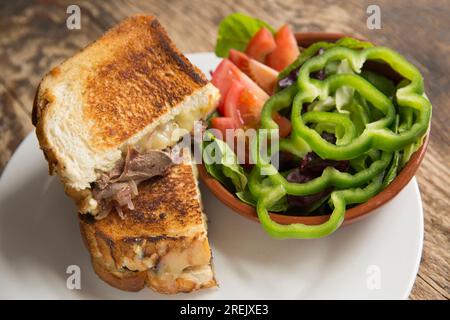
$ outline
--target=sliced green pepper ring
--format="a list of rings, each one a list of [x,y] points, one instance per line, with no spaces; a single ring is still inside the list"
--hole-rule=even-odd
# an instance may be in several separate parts
[[[324,237],[332,233],[339,228],[344,219],[347,204],[358,203],[366,201],[379,192],[382,186],[384,172],[376,177],[364,188],[357,188],[333,191],[330,198],[330,205],[333,209],[329,219],[325,222],[319,225],[292,224],[288,225],[283,225],[276,222],[271,219],[267,209],[287,193],[282,185],[262,186],[258,178],[259,175],[255,166],[250,175],[249,183],[249,187],[253,195],[258,195],[256,210],[261,224],[268,234],[275,238],[283,239],[284,238],[299,238],[303,239]]]
[[[398,150],[404,150],[404,154],[409,155],[418,144],[417,140],[427,132],[431,116],[431,104],[424,94],[422,77],[417,69],[400,55],[392,50],[381,47],[373,47],[357,50],[342,47],[330,46],[323,54],[302,60],[296,84],[276,93],[265,103],[261,116],[261,129],[279,129],[272,117],[273,112],[292,106],[291,115],[292,130],[289,137],[280,140],[279,148],[301,157],[312,150],[323,159],[342,160],[352,160],[352,166],[357,172],[353,174],[342,172],[328,166],[319,177],[304,183],[289,183],[270,162],[259,156],[259,143],[252,144],[252,155],[257,162],[250,175],[249,182],[249,190],[257,200],[257,213],[261,223],[267,232],[275,238],[316,238],[325,236],[336,230],[342,223],[347,205],[366,201],[380,191],[383,186],[383,181],[394,152],[398,163]],[[331,193],[329,205],[334,209],[329,220],[320,225],[305,225],[301,224],[281,225],[271,220],[267,209],[282,197],[288,195],[302,196],[317,193],[329,187],[338,188]],[[382,61],[406,79],[396,89],[394,102],[359,74],[340,73],[331,75],[322,81],[310,78],[311,73],[323,69],[330,61],[348,60],[354,72],[359,73],[365,61],[370,60]],[[357,105],[359,114],[359,126],[357,130],[350,117],[342,114],[320,111],[303,112],[303,104],[328,99],[338,88],[352,87],[361,98],[369,103],[382,117],[370,123],[366,112],[367,105]],[[323,126],[330,124],[342,133],[335,145],[322,138],[319,132],[307,125],[311,123]],[[396,106],[399,110],[402,119],[398,130],[392,128],[396,115]],[[371,159],[372,163],[367,166],[367,159]],[[271,183],[263,183],[267,178]],[[263,168],[265,173],[261,174]]]

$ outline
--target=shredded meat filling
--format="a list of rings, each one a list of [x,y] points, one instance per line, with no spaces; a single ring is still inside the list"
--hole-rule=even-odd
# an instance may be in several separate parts
[[[169,155],[165,152],[154,150],[141,154],[136,150],[132,148],[128,148],[125,159],[120,160],[110,172],[102,174],[96,182],[93,189],[94,198],[100,203],[101,209],[95,219],[101,219],[107,216],[110,211],[115,208],[122,219],[123,215],[122,207],[127,206],[130,210],[134,210],[132,199],[138,195],[138,184],[155,176],[162,176],[173,163]]]

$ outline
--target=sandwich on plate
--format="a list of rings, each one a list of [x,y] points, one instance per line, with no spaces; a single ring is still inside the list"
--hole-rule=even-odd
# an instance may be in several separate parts
[[[210,263],[211,257],[194,168],[186,151],[182,151],[180,163],[175,164],[170,149],[188,132],[193,130],[194,122],[206,118],[215,108],[220,98],[219,92],[205,77],[174,45],[157,19],[151,16],[137,15],[125,20],[83,50],[50,71],[39,84],[33,108],[33,120],[40,145],[49,164],[50,174],[57,174],[63,183],[66,192],[76,203],[79,212],[81,231],[92,257],[94,269],[101,278],[113,286],[126,290],[139,290],[145,285],[165,293],[187,292],[216,284]]]
[[[195,165],[191,161],[189,152],[184,152],[183,162],[170,167],[163,176],[145,181],[139,185],[139,195],[134,202],[134,211],[124,207],[124,220],[114,211],[101,220],[85,214],[79,214],[81,232],[92,257],[92,261],[95,272],[105,281],[116,288],[129,291],[139,291],[146,285],[161,293],[189,292],[201,288],[214,287],[216,283],[211,265],[211,253],[207,237],[205,216],[202,212]]]

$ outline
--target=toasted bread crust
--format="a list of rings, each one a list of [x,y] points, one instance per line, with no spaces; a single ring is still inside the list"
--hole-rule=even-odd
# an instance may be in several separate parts
[[[95,71],[87,80],[85,86],[86,92],[84,104],[84,118],[88,121],[93,121],[96,125],[92,127],[91,135],[96,137],[95,148],[107,148],[121,143],[163,115],[169,112],[172,107],[182,102],[185,97],[190,95],[196,90],[206,85],[207,81],[203,74],[190,63],[174,45],[158,21],[154,17],[138,16],[126,20],[117,27],[106,34],[105,38],[111,37],[119,38],[121,42],[117,47],[133,48],[129,50],[120,50],[112,51],[110,57],[95,67]],[[124,40],[120,39],[122,33],[126,35]]]
[[[108,172],[119,159],[127,144],[133,145],[142,140],[148,139],[157,127],[190,108],[200,110],[203,118],[213,110],[218,101],[219,94],[217,89],[208,82],[202,72],[190,63],[186,57],[176,48],[159,22],[153,16],[137,15],[126,19],[106,33],[99,39],[75,55],[49,71],[39,84],[34,101],[32,116],[40,146],[48,162],[50,175],[57,173],[64,184],[66,193],[74,199],[80,212],[97,214],[98,206],[90,191],[91,184],[96,181],[98,172]],[[67,116],[68,108],[72,105],[76,106]]]
[[[48,72],[38,86],[33,105],[32,119],[40,145],[49,163],[50,174],[56,170],[64,176],[64,167],[58,163],[59,156],[49,138],[48,125],[52,118],[54,111],[58,109],[60,103],[54,92],[68,92],[77,96],[82,106],[80,122],[89,124],[87,143],[89,148],[95,152],[100,152],[117,147],[140,132],[151,123],[156,123],[161,117],[170,114],[171,110],[195,92],[204,87],[208,82],[200,70],[191,64],[187,58],[178,50],[156,18],[145,15],[136,15],[126,19],[81,51]]]
[[[212,287],[217,284],[213,276],[209,280],[199,282],[174,271],[178,268],[168,261],[178,261],[174,259],[165,260],[171,254],[177,257],[186,256],[189,263],[183,266],[182,272],[185,268],[206,266],[210,268],[211,253],[206,233],[206,223],[199,199],[200,195],[198,190],[192,165],[188,163],[176,165],[170,168],[166,176],[154,178],[139,186],[139,194],[133,211],[124,208],[124,219],[120,218],[114,209],[105,219],[96,220],[90,215],[79,215],[81,233],[87,247],[90,252],[94,269],[100,278],[111,285],[122,290],[135,291],[142,289],[146,285],[161,293],[168,293],[188,292],[202,288]],[[169,278],[161,277],[160,272],[164,265],[169,265],[169,270],[173,270],[173,276],[169,271]]]
[[[152,81],[157,81],[151,89],[157,89],[157,92],[150,92],[149,100],[157,100],[156,109],[163,109],[167,107],[165,102],[169,101],[174,105],[178,103],[187,95],[208,83],[203,73],[188,60],[176,47],[156,18],[152,16],[142,15],[135,15],[124,20],[118,25],[107,32],[100,38],[86,47],[82,51],[53,68],[45,75],[38,86],[33,104],[32,117],[32,124],[37,126],[46,110],[46,93],[40,90],[42,82],[48,78],[64,77],[64,72],[71,68],[71,64],[77,64],[79,59],[83,59],[87,56],[94,55],[105,48],[109,48],[110,52],[107,56],[100,59],[101,63],[93,65],[83,66],[86,70],[78,70],[83,73],[88,72],[93,73],[85,87],[91,92],[87,94],[95,95],[96,101],[91,101],[99,110],[92,110],[93,116],[99,117],[103,115],[112,116],[99,104],[104,103],[109,104],[113,95],[126,95],[123,91],[124,87],[107,88],[111,85],[127,85],[125,87],[146,85]],[[139,81],[144,76],[151,76],[145,84]],[[129,104],[131,98],[127,97],[125,103]],[[159,85],[162,88],[154,88]],[[109,89],[115,90],[112,93]],[[146,107],[150,108],[151,104]]]
[[[99,259],[92,259],[93,268],[96,274],[104,281],[110,285],[118,289],[125,291],[136,292],[141,290],[145,287],[146,283],[147,276],[146,271],[135,272],[129,271],[125,271],[117,275],[112,272],[105,267]]]
[[[109,240],[115,242],[119,240],[132,241],[145,235],[148,241],[154,241],[162,238],[169,239],[194,226],[201,226],[203,222],[201,203],[197,200],[199,196],[195,179],[190,164],[180,164],[170,167],[166,175],[155,177],[140,184],[138,188],[139,192],[139,196],[132,200],[136,210],[130,210],[127,208],[123,208],[125,219],[121,219],[114,210],[107,218],[95,221],[95,225],[97,232],[106,235]],[[94,221],[87,217],[86,221]]]
[[[136,292],[145,288],[146,286],[160,293],[165,294],[188,293],[196,290],[210,288],[218,286],[214,277],[207,282],[205,282],[200,285],[188,279],[184,279],[180,278],[175,280],[175,285],[166,283],[160,280],[152,273],[145,270],[139,271],[119,270],[106,264],[104,259],[91,256],[93,268],[98,277],[110,285],[116,288],[125,291]],[[88,232],[83,224],[80,224],[83,238],[86,239],[86,233]],[[86,246],[90,250],[91,243]]]
[[[55,173],[55,169],[58,163],[57,157],[53,150],[50,146],[43,125],[37,125],[38,121],[42,118],[48,104],[51,104],[56,98],[47,90],[41,90],[39,84],[36,92],[33,104],[32,115],[32,122],[36,127],[36,133],[41,148],[48,163],[49,169],[49,174],[52,175]]]

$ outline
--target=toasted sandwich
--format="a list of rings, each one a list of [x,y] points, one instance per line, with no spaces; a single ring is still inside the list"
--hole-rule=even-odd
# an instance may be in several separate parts
[[[206,220],[202,210],[195,172],[187,152],[183,148],[177,163],[171,156],[170,150],[186,132],[192,132],[194,121],[204,119],[215,109],[220,97],[219,91],[179,52],[157,20],[152,16],[138,15],[127,19],[109,31],[98,40],[50,71],[39,84],[34,103],[33,118],[39,143],[49,164],[50,174],[57,174],[63,183],[67,194],[75,200],[78,209],[81,232],[91,255],[95,271],[106,282],[120,289],[135,291],[147,286],[163,293],[187,292],[216,285],[211,263],[211,254],[207,237]]]
[[[206,219],[202,211],[195,167],[190,160],[190,156],[186,156],[183,162],[170,167],[165,175],[153,177],[139,185],[139,197],[136,198],[134,210],[124,209],[122,219],[115,210],[99,221],[90,215],[79,214],[80,229],[91,256],[95,272],[106,282],[119,289],[130,291],[137,291],[147,286],[161,293],[189,292],[194,290],[216,286],[216,282],[211,265],[211,254],[206,231]]]
[[[165,151],[179,141],[184,132],[192,132],[194,121],[203,119],[213,111],[219,100],[219,92],[205,77],[174,45],[157,19],[151,16],[138,15],[127,19],[109,31],[96,41],[49,72],[40,83],[36,94],[33,111],[33,120],[40,145],[49,164],[49,173],[58,175],[63,182],[67,194],[75,200],[80,214],[88,213],[102,219],[113,205],[120,211],[123,206],[133,208],[132,198],[136,197],[138,184],[156,175],[162,175],[171,164]],[[134,164],[130,174],[128,168],[130,157],[134,157]]]

